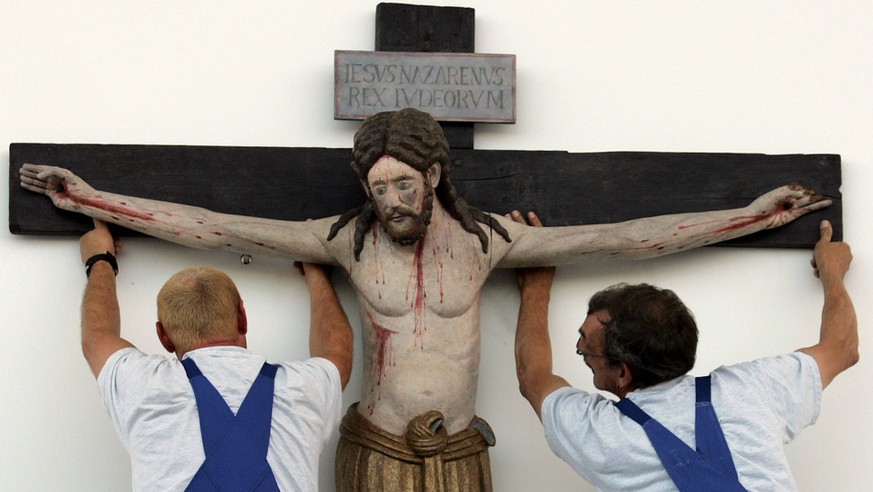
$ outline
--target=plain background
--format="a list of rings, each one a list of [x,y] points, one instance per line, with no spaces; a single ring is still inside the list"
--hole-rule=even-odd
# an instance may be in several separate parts
[[[517,54],[518,120],[516,125],[477,125],[476,148],[598,151],[678,151],[762,153],[834,153],[842,155],[845,239],[853,245],[855,260],[846,280],[860,316],[862,361],[826,389],[819,422],[785,447],[801,490],[863,491],[873,484],[869,382],[871,258],[870,201],[865,191],[873,182],[873,3],[862,1],[590,1],[468,0],[455,6],[475,7],[477,52]],[[205,1],[152,1],[146,2],[1,0],[0,5],[0,159],[8,166],[8,142],[350,147],[357,123],[332,120],[333,50],[373,50],[375,2]],[[79,305],[85,279],[75,238],[23,237],[1,233],[3,342],[0,346],[0,489],[20,491],[118,491],[130,488],[129,460],[100,404],[95,384],[79,350]],[[554,289],[551,326],[556,371],[576,386],[591,390],[591,374],[572,350],[589,295],[619,281],[654,283],[674,289],[696,314],[702,334],[695,374],[704,374],[720,365],[788,351],[817,342],[822,289],[809,268],[810,251],[707,248],[656,260],[606,263],[560,268]],[[250,348],[275,359],[307,356],[308,301],[303,282],[288,262],[258,258],[245,267],[234,254],[196,251],[150,239],[127,240],[118,277],[124,336],[147,352],[162,351],[154,334],[154,295],[171,273],[195,263],[226,269],[239,285],[250,317]],[[498,441],[491,454],[496,491],[592,489],[547,449],[537,418],[518,393],[514,372],[513,343],[518,297],[511,271],[494,273],[482,292],[482,357],[477,411],[493,425]],[[335,279],[360,341],[354,293],[340,274]],[[322,458],[322,490],[332,490],[334,437]],[[346,405],[358,400],[362,354],[356,345],[356,369],[345,395]],[[7,180],[3,180],[0,213],[8,217]],[[581,194],[598,183],[573,183]]]

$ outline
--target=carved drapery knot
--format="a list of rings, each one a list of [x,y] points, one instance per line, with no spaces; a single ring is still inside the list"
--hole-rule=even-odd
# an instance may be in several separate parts
[[[410,421],[407,427],[406,441],[410,448],[418,455],[425,458],[434,456],[440,453],[446,448],[448,441],[448,434],[446,429],[443,425],[444,417],[439,411],[433,410],[416,417]]]

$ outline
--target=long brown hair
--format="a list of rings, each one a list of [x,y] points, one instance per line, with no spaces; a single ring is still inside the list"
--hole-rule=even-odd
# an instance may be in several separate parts
[[[429,114],[412,108],[379,113],[366,119],[354,138],[352,167],[370,197],[370,192],[366,180],[368,172],[381,157],[388,155],[421,172],[426,172],[431,165],[438,163],[441,168],[440,180],[435,190],[437,198],[450,215],[460,223],[463,229],[478,236],[484,253],[488,253],[488,237],[477,222],[485,224],[507,241],[511,241],[508,232],[488,214],[468,205],[458,194],[450,178],[449,146],[441,127]],[[371,199],[366,204],[344,213],[332,226],[327,239],[332,240],[340,229],[356,217],[354,256],[359,262],[365,235],[377,216]]]

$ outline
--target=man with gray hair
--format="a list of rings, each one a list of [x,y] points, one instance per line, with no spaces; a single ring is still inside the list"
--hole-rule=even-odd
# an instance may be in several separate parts
[[[570,386],[565,379],[552,373],[552,357],[548,326],[549,293],[555,268],[519,269],[517,275],[521,298],[515,345],[519,388],[542,422],[550,449],[599,490],[692,491],[797,490],[782,447],[819,416],[822,391],[837,375],[859,361],[856,312],[843,282],[852,258],[848,244],[831,241],[832,226],[824,220],[813,256],[813,273],[821,279],[824,295],[819,342],[788,354],[718,368],[709,375],[696,378],[687,374],[695,363],[698,331],[693,315],[674,292],[649,285],[617,285],[598,292],[590,299],[587,315],[579,330],[576,352],[593,373],[593,387],[616,395],[618,402]],[[530,224],[541,225],[537,216],[529,214]],[[523,223],[521,215],[513,211],[513,219]]]

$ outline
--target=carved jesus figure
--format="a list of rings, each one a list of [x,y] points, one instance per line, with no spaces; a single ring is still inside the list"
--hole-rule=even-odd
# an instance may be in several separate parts
[[[490,490],[487,447],[494,443],[486,424],[475,416],[480,344],[479,339],[480,291],[492,269],[568,264],[619,258],[645,259],[710,244],[785,224],[805,214],[831,204],[819,195],[793,184],[766,193],[744,208],[643,218],[620,223],[536,228],[470,207],[456,192],[449,176],[448,144],[439,125],[428,114],[409,109],[375,115],[365,121],[355,137],[352,166],[370,199],[361,207],[343,215],[299,222],[222,214],[206,209],[95,190],[71,172],[62,168],[25,164],[19,172],[22,187],[46,195],[61,209],[78,212],[173,242],[197,248],[218,248],[255,255],[270,255],[341,266],[357,293],[362,325],[365,379],[360,403],[352,407],[343,422],[337,462],[338,490]]]

